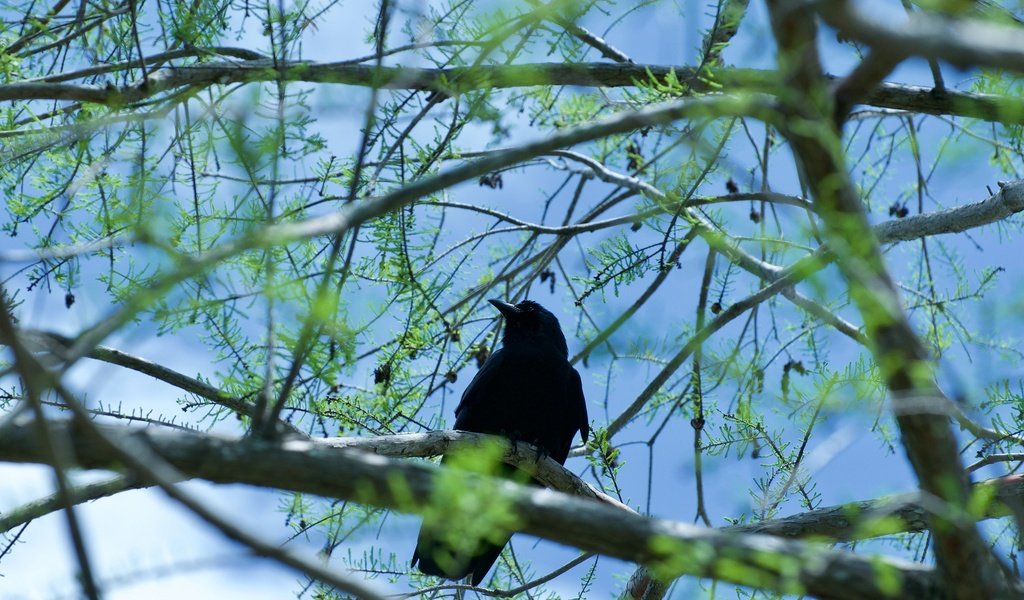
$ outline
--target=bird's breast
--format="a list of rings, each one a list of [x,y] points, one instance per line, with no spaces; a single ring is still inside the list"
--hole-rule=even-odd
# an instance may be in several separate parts
[[[570,392],[573,381],[573,368],[564,356],[556,353],[504,347],[500,357],[492,357],[499,361],[490,368],[484,367],[470,386],[463,400],[464,410],[460,413],[455,425],[456,429],[501,435],[520,441],[536,444],[557,460],[564,461],[568,447],[577,429],[573,400]]]

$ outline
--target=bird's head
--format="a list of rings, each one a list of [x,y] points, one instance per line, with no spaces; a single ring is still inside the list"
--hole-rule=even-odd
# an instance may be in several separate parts
[[[536,344],[548,344],[559,350],[563,355],[568,356],[568,350],[567,343],[557,318],[550,312],[534,301],[526,300],[514,305],[497,299],[492,299],[488,301],[501,312],[505,319],[506,324],[503,340],[505,344],[521,342],[528,342]]]

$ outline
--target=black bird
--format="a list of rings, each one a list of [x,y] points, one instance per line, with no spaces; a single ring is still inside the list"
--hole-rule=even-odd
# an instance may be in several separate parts
[[[492,299],[490,303],[502,313],[506,321],[502,347],[489,357],[466,389],[456,410],[455,429],[504,436],[516,442],[531,443],[560,464],[564,464],[577,431],[585,442],[589,434],[588,417],[580,376],[568,361],[568,347],[557,318],[537,303],[527,300],[515,305]],[[501,552],[511,535],[499,544],[483,541],[472,556],[461,556],[425,527],[421,527],[412,562],[423,573],[458,580],[471,575],[472,586],[479,585]],[[511,475],[516,470],[509,467],[502,472]]]

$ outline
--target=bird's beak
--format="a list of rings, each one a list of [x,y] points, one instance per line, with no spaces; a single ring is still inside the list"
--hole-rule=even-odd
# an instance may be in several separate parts
[[[489,301],[493,306],[499,310],[506,319],[514,317],[522,312],[517,306],[497,299],[490,299]]]

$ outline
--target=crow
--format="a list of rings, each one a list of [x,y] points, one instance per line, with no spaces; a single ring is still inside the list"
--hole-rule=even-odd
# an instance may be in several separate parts
[[[568,360],[568,347],[557,318],[536,302],[527,300],[514,305],[494,299],[490,301],[506,319],[502,347],[489,357],[466,389],[456,410],[454,428],[458,430],[504,436],[515,442],[531,443],[560,464],[564,464],[577,431],[585,443],[589,434],[588,416],[580,376]],[[434,530],[422,526],[411,563],[423,573],[458,580],[471,575],[472,586],[480,584],[512,534],[499,544],[482,540],[472,556],[462,556],[439,539]],[[502,473],[510,477],[516,470],[506,465]]]

